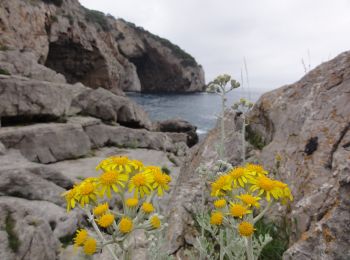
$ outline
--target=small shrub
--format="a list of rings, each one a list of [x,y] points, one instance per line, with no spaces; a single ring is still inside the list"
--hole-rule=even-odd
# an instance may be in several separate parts
[[[54,4],[54,5],[59,7],[62,6],[63,2],[63,0],[42,0],[44,3],[49,4]]]
[[[266,144],[263,138],[259,134],[252,130],[250,126],[248,125],[246,128],[246,135],[245,137],[248,142],[256,148],[260,150],[264,148]]]
[[[8,237],[9,246],[13,252],[17,253],[20,245],[20,241],[17,235],[14,230],[15,226],[15,221],[9,213],[6,218],[5,225],[5,229],[7,233]]]
[[[10,72],[9,72],[5,69],[0,68],[0,75],[11,75]]]
[[[106,32],[111,30],[110,26],[108,22],[107,18],[104,13],[94,10],[90,10],[86,8],[84,8],[85,13],[85,17],[88,22],[94,23],[99,25],[102,29],[102,30]]]

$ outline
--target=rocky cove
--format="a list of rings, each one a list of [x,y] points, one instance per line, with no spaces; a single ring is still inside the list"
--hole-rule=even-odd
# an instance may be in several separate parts
[[[169,169],[172,179],[170,192],[159,202],[169,225],[165,235],[167,242],[164,250],[178,259],[184,259],[186,250],[192,246],[198,233],[192,216],[197,202],[201,201],[205,187],[196,170],[201,164],[210,167],[218,158],[215,147],[220,137],[219,123],[199,144],[195,126],[183,120],[151,121],[143,109],[124,95],[124,91],[177,93],[203,91],[205,86],[203,69],[192,57],[177,46],[130,23],[84,8],[75,0],[53,1],[29,0],[0,1],[0,259],[78,259],[70,242],[76,230],[87,222],[78,209],[67,213],[64,199],[61,194],[83,178],[96,175],[95,168],[99,161],[111,155],[125,155],[151,165],[157,165]],[[249,126],[246,137],[247,161],[260,163],[269,170],[273,168],[276,155],[280,155],[281,180],[289,184],[295,199],[288,207],[275,207],[271,209],[272,218],[286,217],[290,230],[288,248],[282,259],[349,259],[350,255],[350,164],[350,53],[346,52],[312,70],[296,83],[279,88],[263,95],[248,114]],[[224,118],[227,136],[225,146],[229,162],[233,165],[242,164],[241,137],[240,132],[242,121],[240,114],[228,108]],[[132,259],[147,259],[148,246],[142,233],[136,233]],[[103,251],[101,255],[95,255],[93,259],[109,259],[108,252]]]

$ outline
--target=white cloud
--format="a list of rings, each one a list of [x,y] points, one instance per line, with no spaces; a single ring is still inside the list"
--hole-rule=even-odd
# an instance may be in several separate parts
[[[308,52],[310,53],[312,67],[350,48],[350,0],[252,0],[248,1],[234,0],[150,0],[146,1],[134,0],[123,1],[119,0],[80,0],[83,5],[92,9],[96,9],[133,22],[152,32],[170,40],[184,49],[196,58],[205,68],[207,82],[220,73],[230,73],[239,79],[244,57],[247,61],[252,88],[272,89],[296,81],[303,75],[304,71],[301,61],[302,57],[307,65],[309,63]]]

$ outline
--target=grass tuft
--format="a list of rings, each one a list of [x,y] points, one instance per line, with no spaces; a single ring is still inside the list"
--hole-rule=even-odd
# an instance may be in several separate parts
[[[12,217],[10,213],[8,213],[8,214],[5,221],[5,227],[6,233],[7,231],[9,245],[12,251],[16,253],[17,253],[21,243],[17,235],[14,230],[16,222],[15,221]]]

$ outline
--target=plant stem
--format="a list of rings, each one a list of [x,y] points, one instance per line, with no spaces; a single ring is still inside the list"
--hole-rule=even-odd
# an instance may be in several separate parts
[[[224,258],[224,240],[223,231],[221,228],[220,233],[220,260],[223,260]]]
[[[270,201],[266,208],[257,215],[253,220],[253,224],[254,224],[261,219],[264,215],[271,207],[273,203],[274,202]]]
[[[224,160],[225,152],[225,125],[224,121],[225,105],[226,100],[225,95],[226,94],[224,90],[223,91],[221,95],[222,103],[221,121],[221,141],[220,145],[219,156],[221,160]]]
[[[242,160],[243,164],[245,164],[246,152],[245,142],[245,138],[246,124],[245,114],[243,111],[242,115],[243,119],[242,128]]]
[[[103,244],[107,242],[106,241],[103,236],[96,223],[94,219],[92,214],[91,214],[90,210],[86,209],[85,210],[85,211],[94,229],[101,240]],[[105,246],[106,247],[113,258],[114,260],[118,260],[117,256],[114,253],[112,249],[109,244]]]
[[[247,260],[254,260],[253,246],[252,243],[252,237],[247,238],[245,239],[247,258]]]

